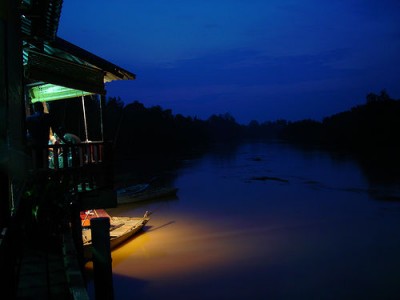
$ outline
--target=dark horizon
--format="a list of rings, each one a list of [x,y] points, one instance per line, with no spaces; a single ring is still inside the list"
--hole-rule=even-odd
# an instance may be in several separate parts
[[[197,120],[206,121],[212,117],[217,116],[219,117],[228,116],[232,117],[238,124],[243,126],[247,126],[251,123],[256,122],[260,124],[271,122],[286,121],[292,123],[308,120],[317,122],[321,122],[325,119],[340,114],[350,111],[355,108],[367,104],[369,96],[374,95],[378,97],[383,94],[387,96],[391,100],[396,101],[400,101],[400,99],[395,99],[386,89],[382,89],[378,92],[380,93],[372,92],[365,93],[364,102],[361,102],[352,106],[347,107],[340,111],[335,112],[331,114],[322,116],[318,119],[313,118],[295,119],[290,120],[279,116],[273,119],[259,119],[261,120],[253,119],[249,120],[249,122],[245,123],[241,123],[234,115],[227,111],[225,112],[210,112],[210,115],[203,117],[199,117],[196,115],[186,115],[179,113],[175,112],[172,108],[168,107],[164,107],[159,104],[151,105],[147,105],[139,100],[134,100],[128,103],[123,100],[120,96],[107,96],[108,101],[112,99],[117,101],[121,101],[121,104],[125,107],[137,103],[143,104],[147,109],[158,107],[162,109],[171,111],[172,115],[181,115],[186,118],[199,119]]]
[[[377,148],[398,147],[398,134],[400,130],[400,122],[398,118],[400,111],[400,100],[393,99],[383,90],[380,94],[369,93],[365,104],[352,107],[349,110],[325,117],[323,121],[318,121],[307,119],[296,121],[290,121],[282,119],[262,122],[253,121],[245,125],[238,123],[231,114],[214,114],[205,120],[176,114],[170,109],[159,106],[146,106],[142,103],[137,101],[127,105],[119,99],[111,97],[102,105],[104,128],[104,140],[111,141],[117,154],[123,154],[123,157],[147,154],[176,153],[189,153],[193,150],[200,149],[219,142],[241,142],[246,139],[279,139],[306,145],[321,145],[331,147],[337,147],[347,150],[361,152]],[[75,118],[80,115],[82,109],[79,102],[65,106],[62,100],[51,105],[51,111],[60,121],[66,130],[83,137],[83,125]],[[100,107],[97,99],[89,97],[86,102],[87,114],[99,116]],[[88,118],[88,127],[91,128],[99,122],[99,118]],[[92,130],[88,134],[91,141],[99,138],[100,133]]]

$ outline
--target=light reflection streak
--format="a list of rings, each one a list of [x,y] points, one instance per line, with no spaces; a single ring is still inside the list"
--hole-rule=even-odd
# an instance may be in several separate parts
[[[112,252],[113,274],[152,282],[156,280],[171,281],[181,278],[195,277],[202,274],[219,272],[227,268],[245,266],[254,266],[258,269],[264,269],[281,258],[283,248],[293,249],[289,244],[296,239],[296,235],[308,227],[319,227],[323,224],[322,220],[304,221],[276,220],[267,222],[254,219],[250,220],[244,217],[238,217],[233,220],[228,216],[221,216],[217,218],[205,215],[182,213],[178,211],[173,213],[169,209],[159,213],[153,214],[144,231]],[[134,209],[120,212],[121,215],[137,214]]]
[[[280,229],[276,227],[234,228],[225,225],[219,220],[211,223],[210,219],[188,216],[174,218],[174,222],[154,217],[149,221],[149,228],[135,238],[112,252],[114,274],[147,280],[172,278],[176,276],[192,275],[220,269],[233,263],[249,263],[267,255],[269,247],[273,247],[273,242],[265,233]]]

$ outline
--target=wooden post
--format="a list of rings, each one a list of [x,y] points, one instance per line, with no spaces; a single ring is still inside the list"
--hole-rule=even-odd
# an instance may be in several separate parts
[[[110,236],[109,232],[110,228],[110,221],[108,217],[92,218],[91,220],[92,246],[92,254],[94,277],[95,300],[114,300],[113,289],[112,266],[110,243]]]
[[[82,234],[82,226],[80,216],[79,204],[77,201],[77,196],[73,197],[70,206],[70,212],[71,218],[70,216],[71,230],[72,236],[78,257],[78,259],[80,267],[82,274],[84,273],[84,262],[85,264],[84,257],[83,243]]]

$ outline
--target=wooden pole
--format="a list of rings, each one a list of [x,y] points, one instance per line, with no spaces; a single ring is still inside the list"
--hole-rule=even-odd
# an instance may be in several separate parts
[[[81,97],[82,105],[84,120],[84,124],[85,134],[86,142],[90,141],[88,139],[88,135],[87,120],[86,116],[85,101],[83,93]]]
[[[92,242],[92,254],[94,277],[95,300],[114,300],[113,289],[112,266],[110,243],[110,236],[109,232],[110,228],[110,221],[108,217],[92,218],[91,220]]]
[[[83,245],[82,232],[82,225],[80,215],[79,204],[76,199],[75,197],[71,202],[70,208],[71,216],[71,230],[73,239],[78,257],[78,259],[82,274],[84,274],[84,262],[85,264],[84,255]]]

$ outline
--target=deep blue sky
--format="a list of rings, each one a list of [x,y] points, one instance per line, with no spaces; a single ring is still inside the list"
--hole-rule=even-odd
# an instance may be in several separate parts
[[[106,1],[102,0],[64,0],[58,35],[67,40],[136,74],[138,79],[131,81],[118,81],[107,84],[107,96],[120,96],[125,103],[137,100],[148,106],[159,105],[176,113],[207,119],[211,114],[230,113],[239,122],[245,124],[254,119],[261,122],[281,118],[292,120],[311,118],[317,120],[365,102],[365,96],[370,92],[378,93],[385,88],[392,98],[400,99],[400,0],[394,0],[220,0],[149,0],[145,1],[127,0]]]

